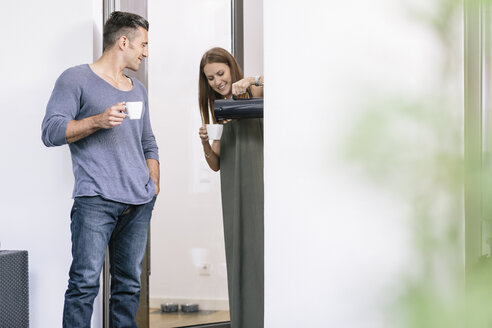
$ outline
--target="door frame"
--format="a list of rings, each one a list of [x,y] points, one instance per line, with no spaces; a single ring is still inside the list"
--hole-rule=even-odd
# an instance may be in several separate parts
[[[243,6],[243,0],[231,0],[231,45],[232,53],[242,70],[244,70],[244,59]],[[149,315],[149,277],[151,273],[151,259],[150,254],[151,250],[150,239],[150,226],[149,228],[146,251],[142,267],[142,274],[141,278],[142,284],[139,309],[137,313],[137,321],[140,328],[149,328],[150,324]],[[127,0],[103,0],[103,25],[113,11],[120,10],[134,12],[147,19],[148,15],[147,0],[135,2]],[[102,274],[103,288],[103,292],[102,296],[103,300],[103,328],[109,328],[109,303],[110,291],[109,255],[107,250]],[[148,90],[148,66],[145,60],[143,66],[137,72],[127,71],[126,74],[140,80]],[[230,321],[199,325],[176,327],[177,328],[231,328]],[[115,4],[119,2],[119,9]]]

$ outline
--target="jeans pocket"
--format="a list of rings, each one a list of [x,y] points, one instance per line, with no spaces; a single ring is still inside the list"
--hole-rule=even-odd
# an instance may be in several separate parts
[[[77,202],[78,201],[74,200],[73,206],[72,206],[70,214],[70,218],[71,220],[73,219],[73,215],[75,214],[78,209]]]

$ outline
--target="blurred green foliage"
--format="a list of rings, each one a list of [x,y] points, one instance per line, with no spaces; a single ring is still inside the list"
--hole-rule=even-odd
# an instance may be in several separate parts
[[[344,150],[352,169],[357,170],[380,188],[385,188],[408,203],[414,260],[409,266],[408,274],[400,278],[397,301],[389,307],[390,315],[395,317],[399,327],[414,328],[492,327],[492,263],[490,255],[484,255],[465,271],[465,247],[464,186],[465,172],[463,120],[463,39],[456,36],[463,36],[463,1],[451,0],[430,0],[424,11],[417,8],[405,8],[412,24],[423,26],[438,40],[442,58],[441,67],[436,67],[434,87],[420,95],[395,94],[371,100],[352,128]],[[467,176],[476,174],[481,176],[482,189],[476,194],[483,198],[483,217],[488,219],[492,202],[488,197],[492,192],[492,165],[486,161],[472,167],[481,167],[480,172],[467,172]],[[483,219],[482,235],[474,237],[478,239],[484,238],[483,248],[491,247],[484,242],[492,240],[492,224]],[[490,6],[490,1],[472,1],[477,4]]]

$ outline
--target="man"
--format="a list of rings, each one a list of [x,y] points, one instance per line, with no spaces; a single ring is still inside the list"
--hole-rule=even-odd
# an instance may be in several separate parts
[[[110,327],[137,327],[135,318],[139,302],[141,265],[145,251],[148,227],[155,200],[159,190],[159,173],[158,150],[150,122],[147,93],[143,85],[137,80],[124,76],[123,69],[138,70],[143,59],[148,56],[148,22],[137,14],[114,12],[104,26],[104,54],[93,64],[76,66],[66,70],[57,80],[46,110],[46,114],[42,124],[42,140],[46,146],[58,146],[68,143],[71,152],[75,182],[73,194],[74,202],[71,212],[72,260],[63,313],[63,327],[90,327],[94,299],[98,292],[100,274],[105,257],[105,250],[109,245],[111,282]],[[140,119],[127,118],[125,102],[137,102],[137,106],[143,106]]]

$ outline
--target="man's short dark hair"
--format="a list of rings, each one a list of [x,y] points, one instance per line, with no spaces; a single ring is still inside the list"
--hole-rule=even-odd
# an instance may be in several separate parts
[[[125,35],[131,40],[135,31],[140,27],[141,27],[148,31],[149,29],[149,25],[148,21],[144,18],[136,14],[126,12],[116,11],[111,14],[109,18],[106,22],[104,26],[103,37],[103,51],[111,48],[121,36]]]

